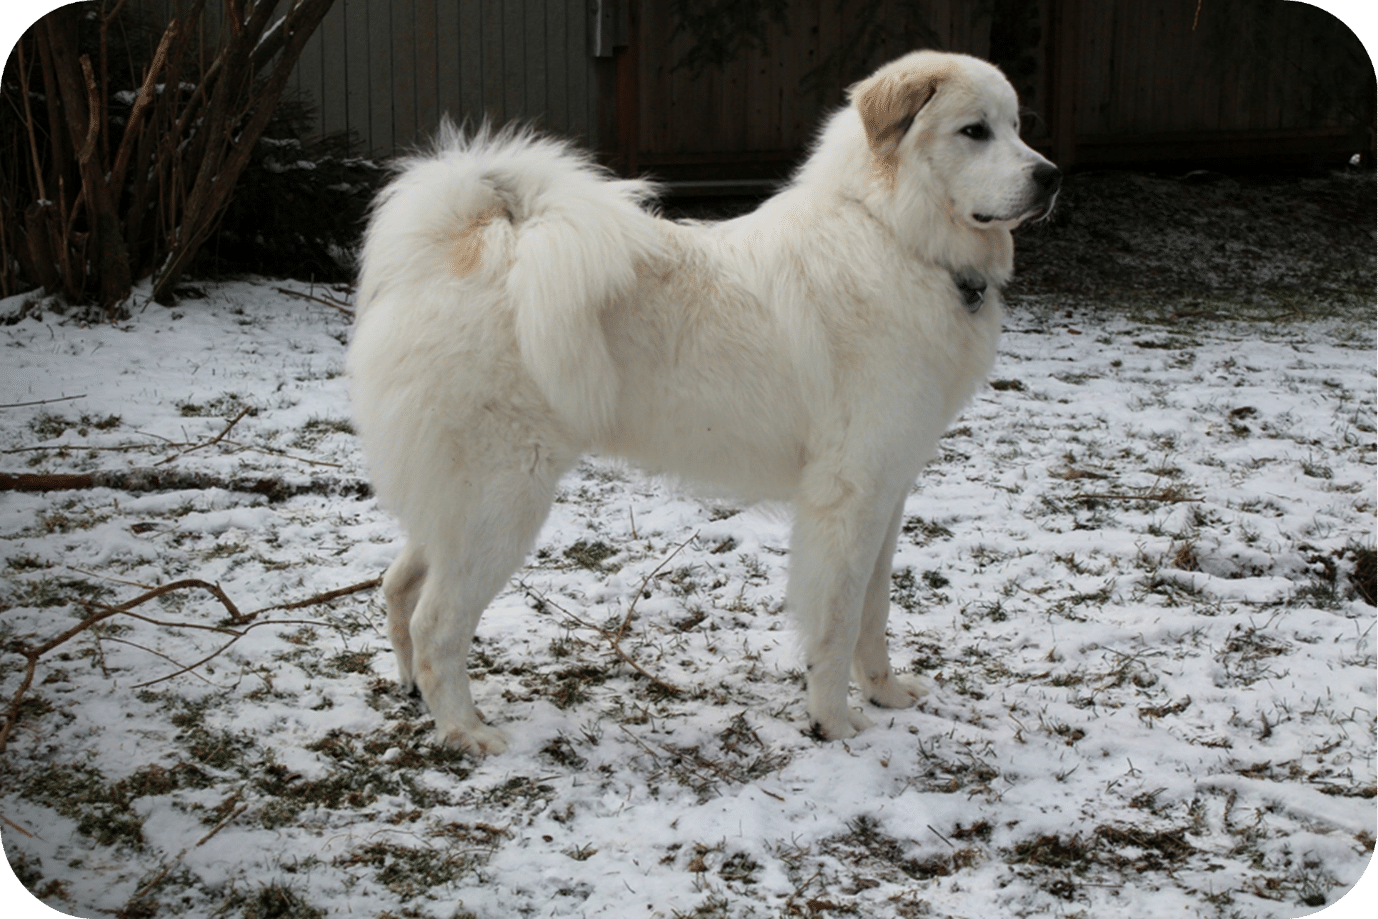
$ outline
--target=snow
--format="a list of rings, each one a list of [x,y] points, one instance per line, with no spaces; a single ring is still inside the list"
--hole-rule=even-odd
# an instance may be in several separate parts
[[[8,707],[25,671],[19,645],[38,646],[92,611],[186,577],[218,584],[252,624],[231,635],[227,612],[206,590],[179,590],[91,628],[41,658],[4,756],[0,830],[11,865],[53,908],[86,917],[134,906],[158,915],[274,915],[511,916],[1078,916],[1303,916],[1339,899],[1371,860],[1375,828],[1375,614],[1349,580],[1375,541],[1375,339],[1371,303],[1264,322],[1178,321],[1028,298],[1012,308],[994,378],[956,422],[909,499],[897,559],[891,634],[896,666],[924,674],[933,691],[915,710],[866,710],[876,725],[846,744],[808,738],[796,641],[782,600],[790,523],[786,511],[705,499],[594,457],[565,480],[534,555],[485,615],[470,664],[478,707],[512,739],[510,753],[476,762],[433,745],[424,709],[397,694],[377,589],[295,609],[268,609],[376,578],[401,546],[396,524],[359,490],[367,475],[351,433],[343,359],[349,321],[340,311],[280,291],[342,296],[299,284],[250,280],[203,285],[207,297],[170,309],[150,303],[116,326],[45,313],[0,328],[0,473],[149,469],[205,474],[218,488],[0,492],[0,703]],[[291,493],[254,494],[233,483],[283,479]],[[611,648],[625,621],[620,648],[661,685],[621,662]]]

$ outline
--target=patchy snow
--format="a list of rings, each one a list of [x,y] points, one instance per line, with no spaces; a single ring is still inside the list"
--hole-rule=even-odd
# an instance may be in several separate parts
[[[173,310],[150,304],[116,327],[43,314],[0,327],[0,473],[101,473],[126,486],[0,494],[0,706],[10,707],[31,650],[98,610],[184,578],[218,584],[240,618],[203,588],[175,590],[83,631],[39,657],[1,760],[0,833],[15,873],[51,907],[77,915],[742,917],[747,916],[1301,916],[1338,900],[1371,860],[1375,833],[1375,667],[1372,565],[1375,536],[1375,341],[1372,304],[1349,301],[1253,322],[1077,306],[1029,296],[1012,309],[994,378],[955,424],[911,496],[897,558],[891,629],[896,666],[924,674],[934,691],[916,710],[869,712],[877,725],[848,743],[818,743],[806,736],[801,672],[783,595],[789,518],[781,511],[699,499],[594,458],[566,479],[533,557],[484,617],[471,663],[478,706],[513,739],[511,753],[477,762],[432,745],[425,710],[395,692],[380,595],[374,588],[287,610],[279,607],[376,578],[401,545],[395,523],[368,498],[341,372],[349,319],[328,305],[279,292],[342,295],[274,281],[214,284]]]

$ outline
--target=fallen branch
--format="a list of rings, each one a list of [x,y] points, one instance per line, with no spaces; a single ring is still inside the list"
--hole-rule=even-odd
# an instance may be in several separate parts
[[[162,446],[190,446],[189,443],[171,441],[166,438],[157,438],[164,443],[123,444],[110,446],[103,445],[69,444],[46,445],[12,448],[0,450],[3,455],[40,452],[59,452],[78,449],[87,453],[104,452],[128,452],[138,450],[152,450]],[[158,435],[147,434],[143,432],[135,432],[141,436],[158,437]]]
[[[18,718],[20,704],[31,685],[36,671],[38,660],[45,654],[98,623],[112,616],[128,612],[143,603],[177,590],[193,588],[205,589],[213,594],[225,607],[233,619],[241,614],[219,586],[197,579],[184,579],[156,588],[115,607],[106,607],[86,617],[82,621],[51,639],[35,647],[20,644],[14,650],[26,659],[25,673],[5,715],[4,725],[0,730],[0,753],[4,753],[9,735]]]
[[[650,673],[621,648],[619,636],[579,617],[548,598],[533,591],[528,588],[528,593],[541,604],[549,606],[581,627],[589,629],[597,633],[608,642],[611,648],[619,658],[648,680],[671,695],[681,695],[685,692],[678,687],[664,681]]]
[[[144,897],[161,883],[175,866],[181,861],[190,850],[201,846],[248,809],[250,804],[245,802],[218,823],[207,833],[191,846],[183,848],[161,871],[132,895],[118,915],[132,915],[131,908],[136,902]],[[236,792],[229,800],[233,800],[240,792]]]
[[[251,451],[285,458],[315,466],[324,466],[334,468],[343,468],[342,464],[319,460],[315,460],[266,447],[249,445],[233,440],[226,440],[225,443]]]
[[[333,308],[352,319],[356,313],[347,304],[328,298],[317,297],[311,294],[307,294],[281,287],[275,287],[278,292],[302,299],[314,302]]]
[[[550,606],[582,627],[593,630],[606,640],[616,655],[641,675],[671,695],[682,695],[685,691],[653,675],[632,658],[621,646],[621,641],[635,612],[636,606],[650,581],[686,546],[698,536],[696,532],[670,552],[641,582],[618,629],[615,633],[585,620],[528,587],[527,591],[538,603]]]
[[[0,820],[10,827],[28,838],[35,838],[34,834],[29,832],[12,821],[0,814]]]
[[[1179,491],[1172,489],[1156,492],[1152,491],[1140,494],[1104,493],[1080,493],[1068,496],[1070,500],[1145,501],[1161,503],[1200,503],[1202,499],[1188,496]]]
[[[80,395],[61,397],[9,404],[0,405],[0,409],[5,409],[43,405],[86,398],[85,394]]]
[[[252,621],[266,611],[298,609],[320,604],[381,585],[382,578],[376,578],[293,602],[268,607],[245,614],[241,612],[219,585],[197,579],[184,579],[150,589],[130,600],[115,606],[84,604],[96,610],[72,627],[33,648],[18,642],[11,648],[26,659],[24,676],[7,709],[0,732],[0,754],[4,753],[10,733],[18,720],[20,705],[33,682],[39,658],[104,620],[117,615],[126,615],[161,627],[197,629],[231,635],[231,639],[212,653],[167,675],[139,684],[133,688],[144,688],[192,671],[220,655],[254,628],[272,625],[320,624],[309,620],[276,620]],[[172,592],[187,589],[202,589],[212,594],[227,611],[229,625],[211,625],[200,623],[159,621],[133,611],[136,607]]]
[[[632,600],[616,635],[616,640],[620,642],[634,614],[637,605],[650,581],[658,574],[692,541],[698,537],[698,531],[681,543],[661,561],[659,565],[643,578]]]
[[[164,471],[154,468],[129,469],[103,470],[87,473],[25,474],[0,473],[0,491],[40,492],[100,488],[139,493],[219,488],[224,490],[260,494],[275,502],[305,494],[348,495],[359,498],[371,496],[371,488],[366,481],[358,479],[330,479],[312,478],[303,482],[293,483],[270,477],[223,477],[215,474],[180,471]]]
[[[157,678],[133,685],[132,689],[141,689],[167,681],[190,672],[214,659],[222,654],[254,628],[272,625],[316,625],[320,623],[310,620],[263,620],[265,621],[251,623],[241,631],[226,629],[221,630],[233,636],[230,640],[208,655],[173,672]]]
[[[245,406],[216,436],[206,441],[194,444],[180,452],[167,457],[154,465],[163,465],[199,449],[217,444],[233,429],[235,425],[254,409],[250,406]]]
[[[702,770],[706,770],[716,776],[731,783],[742,784],[750,781],[750,777],[727,768],[702,755],[697,748],[683,748],[662,744],[657,744],[663,752],[673,758],[676,765],[681,765],[697,777],[702,777]],[[618,724],[619,729],[630,739],[659,762],[661,754],[635,735],[624,724]],[[782,802],[785,798],[758,785],[754,789]],[[712,782],[712,778],[704,778],[703,782]]]
[[[381,576],[372,579],[320,594],[303,600],[266,607],[247,614],[246,619],[251,619],[260,613],[277,610],[288,611],[326,603],[345,596],[371,589],[380,587],[383,580]]]

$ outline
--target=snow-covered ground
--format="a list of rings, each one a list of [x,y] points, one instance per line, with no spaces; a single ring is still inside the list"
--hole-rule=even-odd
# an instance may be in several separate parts
[[[0,708],[18,716],[0,758],[0,835],[13,870],[48,905],[79,916],[776,917],[1301,916],[1338,900],[1371,860],[1375,838],[1375,328],[1371,304],[1248,321],[1027,299],[1012,309],[993,381],[961,416],[912,494],[896,563],[891,630],[897,666],[926,675],[933,691],[919,709],[870,712],[877,726],[844,744],[807,737],[800,666],[783,597],[788,514],[698,498],[596,458],[568,477],[531,561],[485,615],[471,664],[478,706],[513,739],[511,753],[477,762],[433,745],[425,710],[397,693],[377,589],[322,595],[376,579],[401,544],[394,522],[368,497],[341,373],[349,318],[325,302],[342,293],[268,281],[203,285],[205,298],[137,308],[131,321],[90,327],[46,312],[0,328],[0,474],[107,473],[81,489],[0,493]],[[152,589],[190,579],[220,586],[222,597],[191,583],[130,606]],[[124,603],[125,609],[57,641],[84,618]]]

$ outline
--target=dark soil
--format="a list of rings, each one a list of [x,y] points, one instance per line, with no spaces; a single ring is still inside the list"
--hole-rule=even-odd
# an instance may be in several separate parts
[[[1203,171],[1174,176],[1121,172],[1088,172],[1069,176],[1051,218],[1022,228],[1016,234],[1016,278],[1008,292],[1012,295],[1072,294],[1096,298],[1144,294],[1175,299],[1195,297],[1218,301],[1280,300],[1362,296],[1372,303],[1375,286],[1375,174],[1353,170],[1284,175],[1228,175]]]

